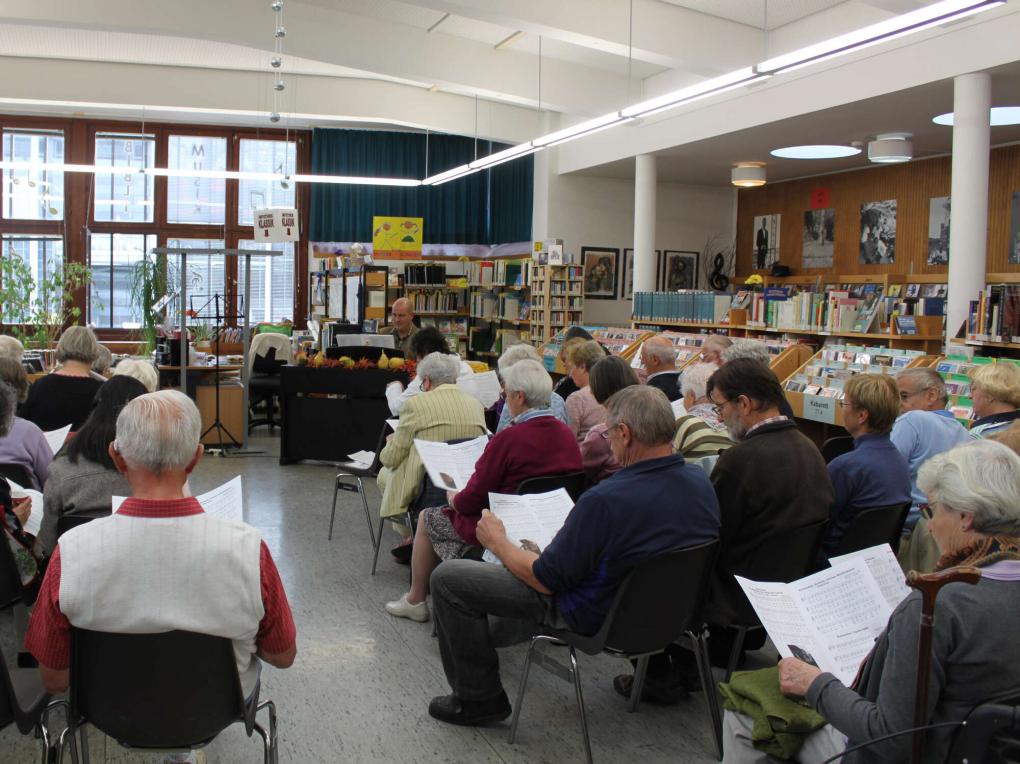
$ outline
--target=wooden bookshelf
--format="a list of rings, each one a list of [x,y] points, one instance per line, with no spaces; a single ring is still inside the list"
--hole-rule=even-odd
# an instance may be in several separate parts
[[[580,265],[568,264],[566,265],[533,265],[530,321],[532,343],[550,343],[560,331],[571,325],[581,325],[583,317],[583,279]],[[555,298],[563,300],[563,307],[554,307],[552,302]],[[557,291],[553,291],[553,284],[563,285],[561,290],[558,286]]]

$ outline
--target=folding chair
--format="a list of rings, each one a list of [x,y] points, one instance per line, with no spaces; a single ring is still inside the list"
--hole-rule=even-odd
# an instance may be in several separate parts
[[[542,493],[553,491],[561,487],[565,489],[573,501],[577,501],[584,489],[585,475],[583,471],[543,476],[529,478],[521,482],[517,490],[518,495]]]
[[[20,464],[0,464],[0,477],[4,478],[17,484],[23,488],[32,488],[33,484],[32,479],[26,467]]]
[[[849,436],[837,436],[824,441],[820,449],[824,460],[827,464],[838,457],[853,450],[853,438]]]
[[[703,689],[706,706],[714,731],[722,722],[710,668],[705,638],[704,609],[719,541],[715,540],[700,545],[655,556],[638,564],[620,585],[601,629],[593,636],[584,636],[566,629],[545,628],[531,639],[517,694],[509,737],[510,744],[515,740],[531,663],[535,662],[574,685],[587,761],[593,761],[576,655],[578,649],[591,656],[604,652],[638,660],[632,688],[629,710],[634,712],[640,699],[650,656],[664,651],[667,646],[684,636],[692,642]],[[566,667],[535,649],[540,643],[569,648],[570,667]],[[684,586],[676,587],[678,581],[684,582]]]
[[[377,445],[372,463],[366,468],[352,462],[341,463],[337,466],[342,469],[335,477],[333,498],[328,536],[329,541],[332,537],[338,492],[342,490],[360,493],[373,547],[378,551],[378,544],[373,527],[371,512],[368,506],[363,480],[377,477],[378,473],[381,468],[380,454],[386,444],[386,439],[390,429],[388,424],[384,423],[381,430],[377,441]],[[375,574],[375,563],[373,563],[372,574]],[[354,483],[346,482],[353,479]]]

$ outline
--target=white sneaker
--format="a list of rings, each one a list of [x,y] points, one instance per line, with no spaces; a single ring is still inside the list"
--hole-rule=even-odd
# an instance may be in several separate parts
[[[418,622],[424,622],[429,620],[430,615],[428,607],[425,601],[417,604],[409,604],[406,593],[399,600],[388,602],[385,606],[386,611],[395,617],[406,618]]]

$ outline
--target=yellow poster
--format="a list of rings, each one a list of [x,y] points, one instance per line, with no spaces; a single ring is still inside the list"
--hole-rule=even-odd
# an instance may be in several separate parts
[[[421,259],[423,236],[423,218],[373,216],[373,255],[375,259]]]

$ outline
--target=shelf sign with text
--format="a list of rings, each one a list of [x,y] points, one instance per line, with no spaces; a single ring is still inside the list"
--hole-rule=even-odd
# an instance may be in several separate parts
[[[281,208],[255,210],[255,235],[256,241],[265,242],[295,242],[299,240],[298,218],[296,209]]]
[[[423,217],[401,217],[373,216],[373,254],[376,259],[421,259],[423,240]]]
[[[825,423],[830,424],[835,424],[836,407],[840,404],[836,398],[812,395],[804,395],[803,406],[803,418]]]

